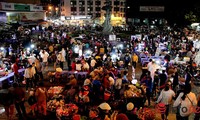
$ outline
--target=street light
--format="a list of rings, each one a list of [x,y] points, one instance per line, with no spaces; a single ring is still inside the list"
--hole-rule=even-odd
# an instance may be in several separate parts
[[[51,10],[52,10],[52,6],[49,6],[48,9]]]
[[[58,11],[58,7],[56,7],[55,10]]]

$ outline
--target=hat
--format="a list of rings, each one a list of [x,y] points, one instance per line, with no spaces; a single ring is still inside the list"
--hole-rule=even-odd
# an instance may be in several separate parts
[[[116,116],[116,120],[129,120],[127,116],[126,115],[126,114],[121,113]]]
[[[88,79],[87,79],[84,81],[84,85],[88,85],[92,82]]]
[[[60,68],[56,68],[56,72],[61,72],[64,71]]]
[[[127,110],[129,111],[133,110],[134,106],[135,105],[131,102],[129,102],[126,106]]]
[[[99,106],[99,108],[101,108],[103,110],[111,110],[111,108],[109,104],[105,102],[103,104],[102,102]]]

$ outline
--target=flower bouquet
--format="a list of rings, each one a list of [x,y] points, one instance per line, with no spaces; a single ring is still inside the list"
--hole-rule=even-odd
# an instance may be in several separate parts
[[[143,109],[139,109],[137,113],[139,119],[144,120],[155,120],[156,114],[157,113],[153,110],[149,108],[141,108]]]
[[[63,91],[63,87],[61,86],[53,86],[55,87],[50,87],[48,90],[48,94],[50,98],[54,96],[54,95],[58,95],[59,94]]]
[[[66,119],[71,118],[78,112],[78,107],[74,104],[65,104],[65,105],[60,107],[56,110],[56,114],[58,118]]]
[[[52,112],[56,112],[56,109],[60,107],[64,106],[65,102],[64,104],[64,100],[59,100],[59,101],[55,99],[48,101],[47,104],[47,110]]]

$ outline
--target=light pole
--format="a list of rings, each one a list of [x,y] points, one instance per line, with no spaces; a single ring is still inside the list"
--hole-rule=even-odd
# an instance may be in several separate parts
[[[48,8],[49,18],[53,17],[52,16],[52,9],[53,7],[52,6],[48,6]]]

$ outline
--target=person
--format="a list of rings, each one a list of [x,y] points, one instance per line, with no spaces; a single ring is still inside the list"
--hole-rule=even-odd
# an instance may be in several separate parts
[[[91,110],[90,108],[89,115],[89,120],[101,120],[98,115],[99,114],[99,110],[94,108],[92,108]]]
[[[145,76],[141,79],[141,84],[145,84],[147,86],[146,89],[146,97],[148,101],[148,106],[152,105],[151,104],[150,100],[152,92],[151,90],[152,88],[152,80],[150,76],[150,72],[147,72]]]
[[[35,62],[36,67],[35,65],[36,69],[37,78],[35,79],[42,80],[43,80],[42,65],[39,59],[36,59]]]
[[[149,59],[149,61],[147,65],[147,70],[150,71],[152,63],[152,59]]]
[[[26,110],[24,105],[25,101],[25,90],[24,92],[23,88],[19,87],[20,86],[16,83],[14,83],[13,86],[14,87],[13,94],[15,107],[19,116],[19,119],[22,119],[24,114],[24,117],[26,117]],[[23,112],[23,116],[22,114]]]
[[[29,106],[30,104],[30,111],[31,109],[30,113],[31,112],[33,116],[35,116],[35,112],[37,109],[37,103],[36,105],[37,102],[34,91],[30,91],[28,101]]]
[[[38,108],[38,112],[43,115],[46,116],[47,114],[46,105],[47,103],[46,102],[48,97],[47,93],[47,89],[44,87],[44,83],[42,82],[40,82],[38,88],[36,90],[35,94],[37,102]]]
[[[48,72],[48,59],[49,55],[47,51],[46,50],[42,50],[40,53],[40,57],[42,58],[42,70],[43,72],[46,68]]]
[[[125,112],[127,116],[129,119],[130,120],[139,120],[136,114],[136,112],[137,108],[134,108],[134,104],[131,102],[129,102],[126,106],[126,112]]]
[[[71,69],[69,70],[74,71],[76,70],[76,63],[77,62],[73,61],[70,66],[71,66]]]
[[[129,55],[129,53],[126,53],[124,57],[124,64],[125,62],[124,67],[127,68],[128,68],[129,63],[131,59]]]
[[[111,108],[109,104],[105,102],[102,103],[98,106],[99,110],[99,116],[101,119],[102,120],[110,120],[110,112]]]
[[[14,82],[19,83],[20,82],[19,79],[19,74],[18,69],[19,71],[18,63],[18,59],[16,59],[15,63],[13,65],[12,69],[14,73]]]
[[[58,63],[60,64],[60,68],[63,69],[64,67],[64,63],[65,59],[63,55],[62,56],[62,51],[60,51],[57,56]]]
[[[176,100],[175,101],[173,105],[173,107],[179,107],[180,105],[179,112],[179,119],[176,120],[189,120],[189,117],[192,113],[193,112],[193,108],[197,105],[197,100],[196,95],[192,92],[191,91],[191,86],[190,84],[186,84],[184,90],[184,92],[180,93]]]
[[[198,98],[197,109],[195,109],[199,111],[196,111],[194,120],[199,120],[200,118],[200,113],[199,109],[200,105],[200,95]]]
[[[120,99],[120,91],[122,87],[122,78],[121,74],[118,74],[118,76],[115,82],[115,97],[116,99]]]
[[[136,53],[133,53],[132,60],[132,65],[135,69],[136,67],[137,62],[138,64],[138,55],[137,57]]]
[[[33,86],[37,86],[38,78],[37,80],[36,67],[35,62],[32,63],[32,69],[31,67],[32,71],[33,77],[32,76]]]
[[[2,107],[4,107],[7,118],[9,120],[13,118],[14,110],[14,101],[13,96],[11,90],[9,90],[9,86],[7,82],[5,83],[3,83],[2,88],[0,91],[0,104],[4,106]]]
[[[33,76],[32,65],[28,65],[28,66],[25,70],[24,75],[24,79],[26,82],[26,90],[28,93],[28,87],[31,87],[32,89],[33,85]]]
[[[175,91],[178,85],[179,80],[178,79],[178,71],[176,66],[174,69],[174,73],[172,74],[173,80],[173,90]]]
[[[95,68],[96,63],[97,63],[95,59],[93,58],[92,58],[90,63],[91,69],[92,70],[96,69]]]
[[[68,78],[71,80],[66,84],[69,85],[70,85],[74,87],[77,85],[77,80],[74,75],[70,75]]]
[[[173,90],[171,90],[169,85],[167,84],[163,90],[161,92],[159,96],[157,101],[156,102],[156,103],[160,103],[160,102],[165,104],[166,110],[165,109],[165,114],[161,114],[162,119],[164,120],[168,119],[169,111],[170,104],[172,103],[172,98],[176,97],[175,96],[175,94]]]
[[[163,89],[165,86],[166,81],[167,83],[167,76],[164,69],[163,71],[162,69],[162,73],[160,74],[159,74],[160,88],[161,89]]]

